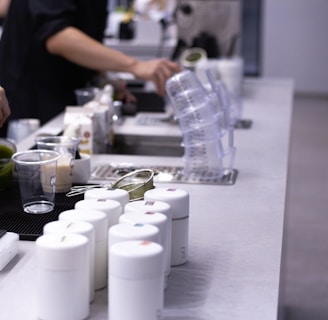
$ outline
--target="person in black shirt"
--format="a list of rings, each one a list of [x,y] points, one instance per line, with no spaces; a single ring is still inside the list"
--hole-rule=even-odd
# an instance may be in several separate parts
[[[66,105],[76,104],[74,92],[76,88],[84,87],[96,74],[107,71],[132,73],[138,79],[153,81],[159,94],[164,96],[166,79],[180,71],[180,67],[175,63],[166,59],[156,59],[145,61],[139,60],[103,45],[102,41],[107,19],[107,0],[12,0],[4,23],[2,37],[0,43],[0,83],[6,90],[7,96],[11,110],[12,118],[38,118],[43,124],[65,109]]]

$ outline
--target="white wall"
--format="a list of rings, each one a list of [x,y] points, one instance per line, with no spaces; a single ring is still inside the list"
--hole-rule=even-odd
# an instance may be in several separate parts
[[[263,10],[264,18],[263,16],[262,69],[262,75],[272,77],[292,77],[295,81],[295,87],[296,91],[324,94],[328,94],[328,0],[263,0]]]

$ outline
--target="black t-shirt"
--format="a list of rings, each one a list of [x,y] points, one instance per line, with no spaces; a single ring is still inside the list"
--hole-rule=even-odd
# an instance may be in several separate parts
[[[71,63],[61,57],[49,54],[45,47],[45,39],[68,26],[74,26],[97,40],[102,41],[107,17],[107,0],[12,0],[10,8],[3,27],[3,32],[0,44],[0,84],[5,88],[12,113],[11,118],[21,118],[32,117],[39,118],[43,124],[62,111],[66,105],[76,104],[74,89],[85,86],[90,79],[94,76],[96,72]]]

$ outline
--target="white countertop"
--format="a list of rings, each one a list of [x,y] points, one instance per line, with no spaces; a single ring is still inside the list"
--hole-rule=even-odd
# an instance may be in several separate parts
[[[224,186],[189,184],[174,185],[190,192],[190,219],[189,263],[172,269],[165,295],[164,319],[217,320],[233,319],[272,320],[277,318],[280,269],[284,215],[290,128],[293,93],[293,84],[287,80],[254,79],[246,82],[244,98],[244,117],[253,120],[252,129],[235,130],[235,144],[237,148],[235,167],[239,172],[236,183],[231,186]],[[20,241],[20,255],[0,274],[0,301],[1,319],[26,320],[35,319],[35,285],[34,242]],[[127,162],[146,166],[154,164],[177,165],[181,163],[181,158],[110,155],[94,155],[91,164]],[[106,290],[98,291],[95,301],[91,306],[90,319],[107,319],[107,303]]]

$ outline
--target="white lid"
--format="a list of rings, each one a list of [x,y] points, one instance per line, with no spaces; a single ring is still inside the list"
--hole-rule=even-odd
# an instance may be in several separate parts
[[[122,189],[102,188],[96,188],[88,190],[87,190],[84,195],[84,199],[108,199],[115,200],[121,203],[121,204],[123,208],[129,201],[129,195],[128,191]]]
[[[93,209],[105,212],[105,213],[110,214],[118,215],[122,213],[122,207],[120,203],[120,202],[114,200],[106,199],[88,199],[84,200],[81,200],[75,203],[75,209]]]
[[[121,215],[119,219],[119,223],[142,224],[149,224],[154,225],[160,228],[161,229],[160,225],[166,224],[168,220],[167,216],[162,213],[156,212],[127,212],[122,215]]]
[[[101,211],[105,213],[107,217],[108,227],[118,223],[119,219],[119,217],[122,213],[122,208],[121,204],[117,201],[108,199],[88,199],[79,201],[74,205],[76,209],[86,210],[93,209]]]
[[[161,201],[168,203],[171,207],[172,211],[172,217],[173,219],[177,218],[181,218],[185,217],[189,215],[189,195],[187,191],[181,189],[171,188],[167,188],[161,187],[163,188],[155,188],[147,191],[144,195],[144,201],[156,200]]]
[[[107,238],[107,216],[104,212],[97,210],[86,210],[70,209],[72,210],[67,210],[60,213],[58,218],[59,220],[82,221],[88,222],[92,224],[95,230],[95,237],[96,241],[106,240]]]
[[[146,279],[164,276],[164,264],[163,247],[157,243],[146,241],[135,240],[133,241],[126,241],[117,243],[110,247],[109,272],[111,276],[123,278],[129,280],[133,280]]]
[[[123,223],[119,224],[110,227],[109,232],[109,244],[110,246],[115,243],[123,241],[134,240],[146,240],[155,242],[159,242],[160,240],[159,228],[155,226],[146,224],[127,224]]]
[[[130,212],[132,211],[137,212],[135,211],[142,212],[159,212],[164,214],[168,216],[168,217],[172,217],[172,215],[171,206],[167,203],[162,201],[152,200],[148,200],[144,199],[146,200],[140,200],[127,203],[124,208],[124,212]]]
[[[53,221],[46,224],[43,228],[43,232],[44,234],[55,233],[73,233],[80,234],[84,235],[88,237],[90,234],[94,233],[94,228],[92,224],[88,222],[80,221],[58,220],[57,221]]]
[[[69,234],[53,233],[41,236],[36,240],[37,264],[40,267],[52,270],[72,270],[81,268],[86,261],[88,252],[88,238],[79,234]]]

